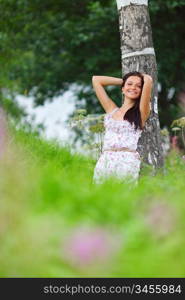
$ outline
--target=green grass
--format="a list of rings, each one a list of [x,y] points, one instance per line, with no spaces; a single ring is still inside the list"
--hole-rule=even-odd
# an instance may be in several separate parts
[[[9,145],[5,156],[0,162],[0,169],[1,173],[0,188],[1,198],[0,203],[0,240],[1,244],[0,267],[0,277],[185,277],[185,260],[184,247],[185,225],[184,221],[185,211],[185,195],[184,182],[185,162],[177,153],[170,153],[165,162],[165,171],[152,176],[147,169],[143,169],[137,186],[133,187],[128,184],[109,180],[102,185],[96,185],[92,183],[93,170],[96,162],[81,155],[72,155],[68,147],[62,148],[55,142],[46,142],[32,134],[27,134],[20,130],[15,130],[11,128],[10,133]],[[81,250],[75,248],[71,254],[70,242],[77,243]],[[80,237],[80,243],[77,237],[84,228],[85,234]],[[90,258],[85,258],[89,250]]]

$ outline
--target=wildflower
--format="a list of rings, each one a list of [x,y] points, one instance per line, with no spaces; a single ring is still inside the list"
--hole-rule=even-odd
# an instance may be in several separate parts
[[[179,150],[178,143],[178,137],[177,136],[173,136],[171,139],[171,145],[172,149],[177,150]]]
[[[176,126],[182,128],[184,128],[185,126],[185,117],[182,117],[178,119],[173,121],[171,125],[172,129],[173,128]]]
[[[114,234],[104,228],[98,228],[100,227],[92,228],[80,227],[75,230],[71,234],[65,241],[63,249],[65,258],[69,263],[78,267],[82,267],[96,264],[101,262],[101,264],[108,262],[113,255],[116,251],[119,244],[119,240],[117,240]]]
[[[80,115],[86,115],[87,111],[86,109],[77,109],[75,112],[75,114]]]

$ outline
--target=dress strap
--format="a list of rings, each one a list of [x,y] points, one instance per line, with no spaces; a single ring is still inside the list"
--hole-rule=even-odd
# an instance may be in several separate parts
[[[119,107],[114,108],[116,109],[112,109],[114,110],[109,113],[106,114],[111,115],[116,111],[119,110]]]

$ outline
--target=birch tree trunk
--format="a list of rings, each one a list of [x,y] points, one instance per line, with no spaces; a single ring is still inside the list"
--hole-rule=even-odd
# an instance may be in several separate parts
[[[138,150],[144,163],[150,164],[154,167],[159,167],[163,165],[163,158],[160,131],[160,127],[158,115],[158,106],[157,71],[157,67],[155,53],[153,46],[151,25],[150,24],[150,19],[148,9],[148,0],[116,0],[118,9],[119,19],[120,40],[121,44],[122,68],[122,73],[123,77],[127,73],[133,71],[137,71],[149,74],[152,76],[154,82],[154,86],[152,94],[151,109],[150,117],[146,123],[146,125],[138,144]]]

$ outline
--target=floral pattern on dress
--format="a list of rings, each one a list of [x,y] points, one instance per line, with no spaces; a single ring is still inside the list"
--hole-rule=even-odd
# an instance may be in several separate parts
[[[95,183],[103,183],[104,180],[111,176],[115,177],[120,180],[125,179],[125,177],[129,177],[136,181],[138,177],[140,169],[140,156],[138,152],[111,151],[104,151],[105,149],[126,147],[133,150],[137,150],[137,144],[142,132],[143,131],[139,129],[135,130],[135,126],[126,120],[117,120],[113,119],[112,114],[120,108],[116,108],[110,113],[105,114],[104,120],[105,132],[102,153],[99,158],[97,162],[94,170],[93,181]]]

